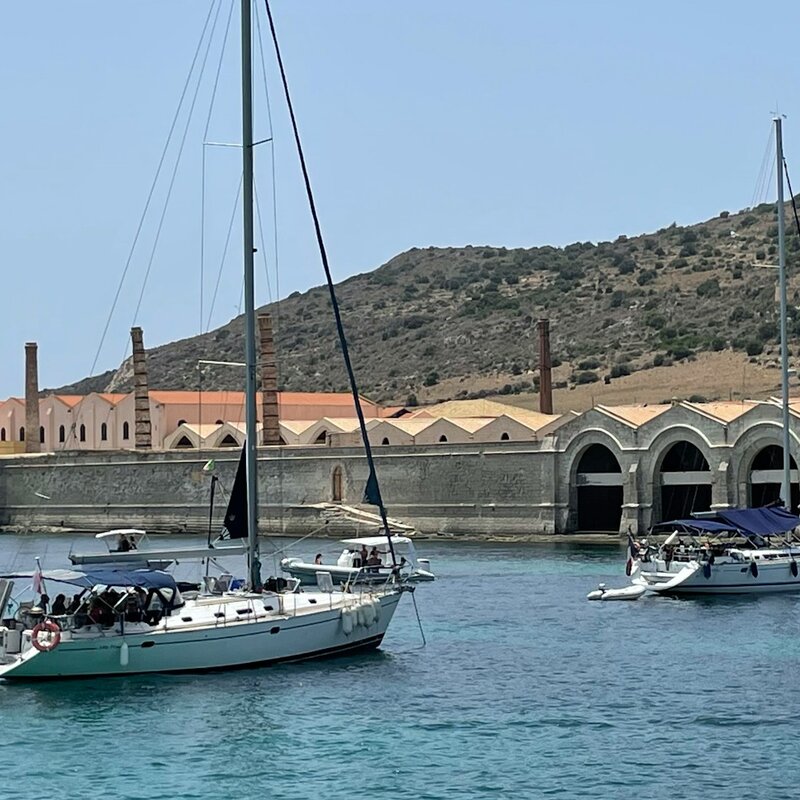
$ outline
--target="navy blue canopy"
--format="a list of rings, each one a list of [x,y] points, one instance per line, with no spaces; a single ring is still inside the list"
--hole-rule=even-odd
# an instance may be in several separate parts
[[[157,570],[124,570],[102,569],[83,571],[62,569],[56,570],[42,571],[42,579],[87,588],[92,588],[98,585],[117,587],[128,587],[133,586],[143,588],[166,589],[176,590],[177,586],[173,577],[168,573]],[[19,572],[2,576],[6,578],[34,578],[34,572]]]
[[[708,515],[704,514],[698,518],[679,520],[661,523],[656,527],[683,527],[709,533],[736,532],[745,535],[769,536],[789,532],[800,525],[800,517],[792,514],[782,507],[771,507],[736,509],[722,509]]]

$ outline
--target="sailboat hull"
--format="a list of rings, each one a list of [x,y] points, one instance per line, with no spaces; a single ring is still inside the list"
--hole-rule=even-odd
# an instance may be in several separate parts
[[[65,632],[60,645],[48,652],[41,652],[29,646],[14,660],[0,666],[0,678],[12,680],[31,680],[129,675],[134,674],[215,671],[326,657],[377,648],[381,643],[399,601],[400,592],[391,592],[380,597],[380,615],[374,614],[370,623],[353,624],[348,634],[344,615],[362,616],[357,610],[358,600],[307,613],[285,614],[265,614],[254,620],[241,620],[213,626],[184,623],[192,608],[170,627],[121,633],[117,631]]]

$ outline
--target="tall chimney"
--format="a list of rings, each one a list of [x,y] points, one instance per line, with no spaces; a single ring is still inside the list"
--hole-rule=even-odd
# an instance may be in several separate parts
[[[38,347],[36,342],[27,342],[25,346],[25,453],[36,453],[41,451],[40,438],[39,398],[38,379]]]
[[[277,389],[277,370],[271,315],[267,314],[259,314],[258,319],[260,342],[261,374],[262,406],[262,429],[261,444],[266,445],[279,445],[281,441],[279,421],[279,411]]]
[[[543,318],[538,321],[539,337],[539,359],[540,381],[539,386],[540,412],[546,414],[553,414],[551,358],[549,328],[549,320]]]
[[[133,365],[134,375],[134,417],[135,449],[152,449],[152,439],[146,355],[143,343],[143,335],[141,327],[132,327],[131,332]]]

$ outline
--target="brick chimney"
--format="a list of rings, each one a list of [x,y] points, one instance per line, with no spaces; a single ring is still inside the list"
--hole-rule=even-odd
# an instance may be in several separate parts
[[[38,377],[38,345],[34,342],[27,342],[25,346],[25,453],[37,453],[41,451],[40,438],[39,398]]]
[[[143,333],[141,327],[132,327],[131,332],[133,365],[134,377],[134,415],[135,449],[152,449],[152,441],[147,368],[146,354],[143,343]]]
[[[274,342],[271,316],[267,314],[259,314],[258,320],[260,343],[261,386],[262,396],[262,429],[261,444],[266,445],[279,445],[281,441],[279,421],[279,411],[277,391],[277,371]]]
[[[543,318],[538,321],[539,337],[539,361],[540,381],[539,386],[540,412],[546,414],[553,414],[552,385],[552,373],[549,328],[549,320]]]

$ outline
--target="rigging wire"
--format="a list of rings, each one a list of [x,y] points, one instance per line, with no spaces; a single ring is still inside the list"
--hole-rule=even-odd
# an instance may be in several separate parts
[[[217,64],[202,141],[201,186],[201,220],[200,243],[200,287],[199,332],[203,333],[204,303],[204,278],[205,256],[205,210],[206,188],[206,153],[207,141],[223,62],[230,30],[234,7],[234,0],[230,0],[230,6]]]
[[[772,181],[774,166],[772,155],[774,148],[773,140],[774,136],[774,129],[771,125],[768,138],[756,181],[751,204],[751,208],[755,207],[766,200]]]
[[[386,511],[381,494],[355,375],[350,357],[349,350],[328,259],[301,141],[273,19],[270,7],[269,0],[264,1],[273,43],[299,159],[321,259],[326,278],[337,327],[338,335],[357,415],[369,472],[365,494],[365,502],[378,506],[392,559],[393,566],[398,566]]]
[[[800,235],[800,218],[798,217],[798,213],[796,199],[793,193],[788,170],[788,166],[785,157],[782,156],[783,169],[788,187],[797,233]]]
[[[212,15],[214,4],[212,0],[194,54],[167,137],[158,164],[128,255],[123,270],[101,337],[89,374],[94,375],[110,325],[114,313],[143,228],[144,223],[154,194],[183,104]]]
[[[233,205],[224,246],[213,294],[205,330],[205,334],[209,332],[219,289],[224,265],[229,247],[233,229],[238,209],[239,199],[242,191],[243,177],[241,173],[236,194]]]
[[[176,178],[195,107],[214,34],[219,15],[220,3],[214,22],[200,69],[197,82],[189,109],[178,151],[160,218],[141,289],[134,314],[132,326],[136,322],[148,281],[160,236]]]

